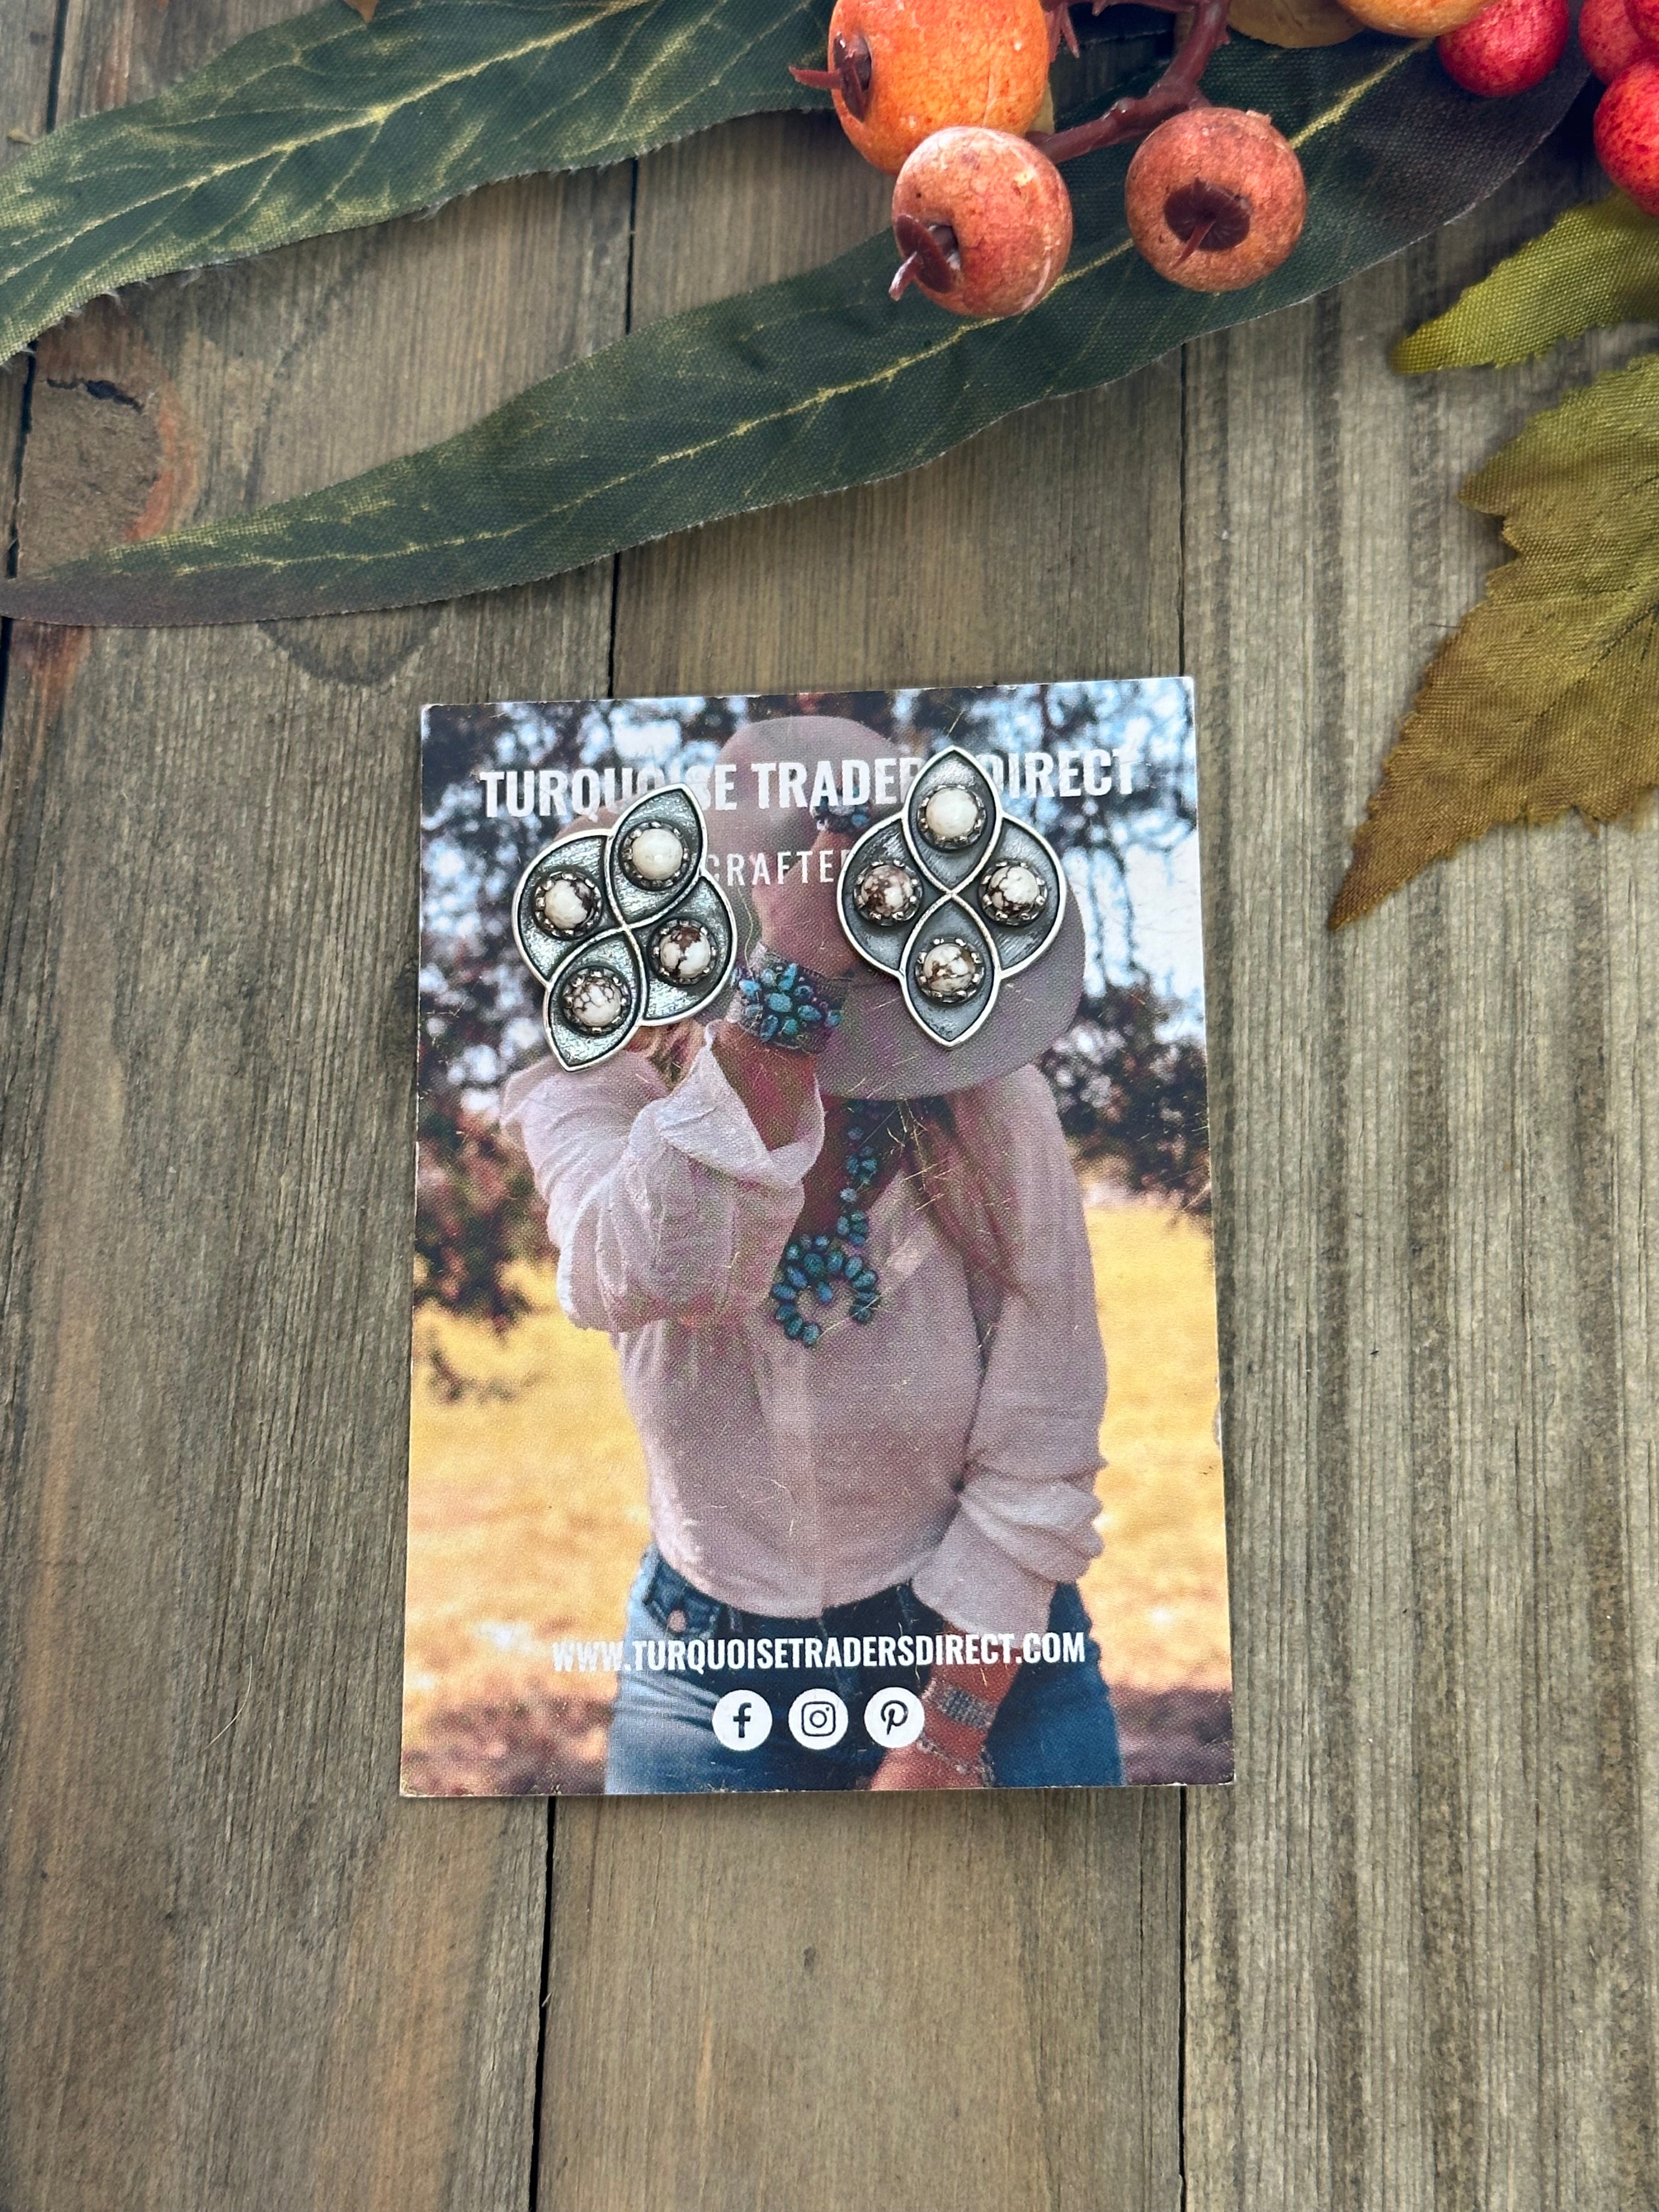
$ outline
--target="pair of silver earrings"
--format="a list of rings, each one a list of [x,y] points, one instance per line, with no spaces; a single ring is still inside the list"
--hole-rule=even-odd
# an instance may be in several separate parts
[[[533,857],[514,891],[513,921],[519,951],[544,988],[543,1024],[552,1054],[568,1070],[594,1066],[624,1048],[641,1027],[661,1026],[702,1013],[730,986],[738,953],[736,921],[723,889],[703,868],[708,841],[701,808],[690,789],[677,785],[643,794],[608,829],[567,834]],[[929,759],[897,813],[872,824],[854,842],[839,879],[838,911],[848,942],[864,961],[896,981],[912,1020],[935,1042],[951,1049],[976,1034],[992,1017],[1004,979],[1030,967],[1052,946],[1064,917],[1067,882],[1056,854],[1041,834],[1006,815],[996,787],[969,754],[952,746]]]

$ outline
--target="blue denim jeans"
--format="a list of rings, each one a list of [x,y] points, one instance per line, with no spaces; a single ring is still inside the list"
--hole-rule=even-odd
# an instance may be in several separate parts
[[[773,1619],[744,1613],[706,1596],[663,1560],[653,1545],[647,1550],[630,1595],[626,1634],[629,1669],[623,1674],[611,1731],[605,1783],[606,1794],[848,1790],[868,1782],[885,1753],[865,1731],[864,1708],[878,1691],[897,1685],[920,1694],[928,1669],[899,1665],[678,1671],[635,1668],[635,1645],[705,1644],[710,1640],[851,1638],[937,1636],[945,1624],[903,1584],[809,1620]],[[1075,1583],[1056,1589],[1048,1626],[1058,1636],[1082,1637],[1084,1656],[1024,1663],[989,1731],[987,1751],[994,1783],[1003,1788],[1121,1784],[1122,1773],[1115,1717],[1085,1611]],[[802,1691],[833,1690],[849,1715],[844,1736],[830,1749],[805,1748],[791,1736],[787,1716]],[[716,1701],[735,1690],[764,1702],[772,1715],[771,1731],[757,1749],[724,1748],[713,1732]]]

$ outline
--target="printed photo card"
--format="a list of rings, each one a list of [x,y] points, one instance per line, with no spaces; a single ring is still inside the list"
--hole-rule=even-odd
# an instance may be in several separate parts
[[[429,707],[423,716],[422,893],[404,1789],[414,1796],[1069,1787],[1228,1781],[1232,1763],[1193,702],[1183,678],[829,695],[704,696]]]

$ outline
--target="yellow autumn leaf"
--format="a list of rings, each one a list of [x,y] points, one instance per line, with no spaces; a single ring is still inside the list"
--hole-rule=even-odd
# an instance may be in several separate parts
[[[1547,823],[1574,807],[1592,823],[1614,820],[1659,781],[1659,356],[1648,355],[1534,417],[1462,491],[1471,507],[1504,517],[1504,538],[1517,556],[1492,571],[1484,599],[1435,657],[1386,764],[1328,921],[1334,929],[1366,914],[1425,866],[1501,823]]]
[[[1391,355],[1392,365],[1404,374],[1479,365],[1506,366],[1531,359],[1590,328],[1659,319],[1659,222],[1615,191],[1597,201],[1573,207],[1463,293],[1452,307],[1401,340]]]

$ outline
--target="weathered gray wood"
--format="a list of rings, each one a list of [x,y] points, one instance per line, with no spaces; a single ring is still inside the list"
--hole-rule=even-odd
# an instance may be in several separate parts
[[[635,2206],[834,2212],[950,2205],[954,2212],[1079,2212],[1172,2206],[1177,2196],[1179,1802],[1171,1791],[1097,1798],[990,1798],[889,1807],[878,1802],[562,1805],[557,1812],[541,2203],[556,2212]],[[1178,661],[1180,374],[1170,364],[1108,392],[1022,418],[916,477],[672,540],[622,561],[614,670],[617,691],[824,687],[1167,670]],[[881,222],[890,195],[821,125],[771,120],[724,132],[641,166],[634,285],[635,314],[651,316],[805,264]]]
[[[1477,590],[1492,533],[1452,505],[1456,477],[1609,341],[1525,373],[1399,385],[1382,345],[1571,188],[1549,159],[1500,203],[1397,267],[1100,394],[1018,419],[918,477],[631,554],[610,572],[439,611],[196,636],[14,635],[0,774],[0,2198],[9,2212],[519,2207],[892,2208],[1249,2208],[1645,2207],[1659,2203],[1655,2117],[1659,1674],[1655,826],[1493,838],[1333,945],[1320,925],[1390,728],[1431,644]],[[1185,2046],[1181,2048],[1181,1812],[1176,1799],[566,1806],[557,1819],[540,2173],[530,2172],[547,1826],[540,1808],[396,1803],[416,705],[420,698],[1138,672],[1187,659],[1200,684],[1243,1782],[1187,1803]],[[630,269],[628,177],[487,192],[433,222],[309,246],[92,313],[47,346],[26,457],[21,557],[287,493],[434,436],[621,325]],[[636,319],[805,263],[881,220],[885,192],[820,125],[747,124],[641,166],[631,261]],[[144,93],[289,0],[68,0],[60,114]],[[45,116],[48,0],[0,0],[0,128]],[[16,371],[0,392],[0,453],[15,444]]]
[[[527,2203],[548,1826],[541,1805],[408,1807],[397,1799],[415,924],[415,713],[421,700],[605,686],[609,571],[492,602],[322,627],[154,636],[16,634],[0,768],[4,1528],[0,1595],[1,2198],[11,2212],[235,2211],[330,2204],[491,2211]],[[199,514],[281,494],[437,435],[622,326],[629,189],[626,174],[505,188],[437,216],[137,295],[119,319],[89,317],[64,338],[72,373],[40,398],[25,470],[22,550],[130,526],[104,461],[129,489],[168,433],[195,469]],[[65,32],[63,113],[148,88],[289,3],[251,0],[160,12],[144,0],[75,0]],[[87,381],[115,381],[141,408],[89,394]]]
[[[1186,638],[1200,701],[1228,1382],[1240,1782],[1234,1797],[1195,1795],[1189,1807],[1186,2165],[1193,2212],[1250,2207],[1621,2209],[1659,2204],[1655,1844],[1650,1808],[1659,1753],[1656,1146],[1659,823],[1591,838],[1578,823],[1488,839],[1335,941],[1320,926],[1386,744],[1430,648],[1478,594],[1497,533],[1453,503],[1460,477],[1619,341],[1599,340],[1528,371],[1407,382],[1389,375],[1385,346],[1589,183],[1552,154],[1488,209],[1411,256],[1306,308],[1190,350]]]
[[[52,66],[58,0],[11,0],[4,16],[6,35],[0,44],[0,168],[19,157],[46,130],[51,115]],[[26,356],[0,366],[0,528],[9,540],[12,526],[21,428],[30,365]]]

